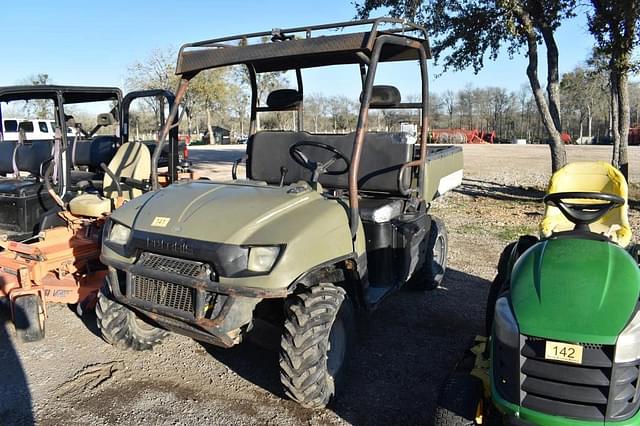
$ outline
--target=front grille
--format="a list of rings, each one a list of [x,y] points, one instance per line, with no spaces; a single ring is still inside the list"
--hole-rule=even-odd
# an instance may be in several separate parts
[[[188,312],[194,314],[194,289],[177,284],[151,278],[139,276],[131,276],[131,286],[132,296],[138,299],[155,304],[161,305],[178,310]]]
[[[522,358],[521,369],[522,376],[521,387],[523,393],[522,406],[536,411],[583,420],[623,419],[629,417],[638,407],[638,376],[639,370],[637,365],[614,365],[614,357],[615,345],[583,344],[583,364],[571,364],[545,359],[545,339],[525,337],[521,353]]]
[[[137,264],[151,269],[180,275],[190,277],[198,277],[207,269],[203,263],[155,254],[153,253],[146,252],[141,255]]]

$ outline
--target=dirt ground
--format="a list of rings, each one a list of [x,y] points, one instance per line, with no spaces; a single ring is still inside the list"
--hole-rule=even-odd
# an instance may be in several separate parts
[[[386,300],[369,318],[369,326],[360,333],[358,345],[352,358],[346,386],[336,403],[326,410],[307,410],[286,399],[279,387],[276,351],[265,349],[250,341],[232,349],[222,350],[174,334],[152,351],[138,353],[122,351],[108,345],[98,337],[94,315],[79,318],[68,306],[50,306],[46,340],[30,344],[17,343],[5,309],[0,319],[0,424],[197,424],[429,424],[439,386],[477,333],[481,333],[487,292],[501,248],[520,234],[535,232],[543,208],[539,200],[550,173],[547,146],[488,146],[465,146],[465,180],[463,186],[433,203],[432,212],[444,219],[449,231],[449,268],[442,288],[426,293],[402,291]],[[198,148],[191,149],[191,157],[201,174],[213,177],[229,177],[230,163],[242,154],[242,147]],[[569,146],[569,160],[592,159],[608,160],[611,147],[581,147]],[[640,149],[633,147],[631,151],[632,182],[639,182]],[[640,216],[635,199],[631,211],[631,224],[637,233]]]

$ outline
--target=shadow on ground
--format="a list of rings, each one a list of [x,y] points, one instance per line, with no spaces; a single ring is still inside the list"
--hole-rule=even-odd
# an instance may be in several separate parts
[[[34,425],[34,420],[31,396],[25,372],[16,351],[13,343],[8,334],[14,332],[14,328],[11,322],[10,313],[8,305],[0,303],[0,408],[0,424],[7,425]]]
[[[345,386],[337,401],[329,408],[345,420],[353,424],[430,424],[440,386],[473,341],[474,336],[483,331],[485,304],[490,282],[456,270],[449,270],[442,288],[426,293],[403,290],[384,301],[378,309],[359,321],[366,323],[351,358]],[[279,380],[277,350],[263,348],[250,341],[226,350],[204,345],[209,353],[243,378],[280,397],[285,398]]]
[[[489,198],[501,201],[541,202],[545,192],[539,189],[531,187],[526,187],[511,185],[506,185],[495,182],[482,180],[471,179],[465,178],[461,186],[453,191],[469,196],[483,198]]]
[[[83,312],[82,315],[79,314],[77,304],[67,304],[68,309],[73,312],[77,319],[79,319],[88,330],[93,334],[102,340],[102,335],[98,326],[95,308],[90,308],[87,312]]]

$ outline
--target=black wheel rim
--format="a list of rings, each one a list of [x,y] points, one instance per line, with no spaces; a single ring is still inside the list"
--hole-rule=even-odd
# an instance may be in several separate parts
[[[346,330],[343,322],[339,316],[335,320],[330,332],[327,353],[327,369],[330,376],[335,377],[340,371],[344,362],[346,351]]]
[[[39,299],[37,306],[37,317],[40,331],[43,332],[45,328],[45,312],[43,303],[41,299]]]
[[[434,244],[432,261],[433,269],[436,274],[441,274],[445,268],[443,268],[445,257],[445,249],[444,238],[442,235],[438,235]]]

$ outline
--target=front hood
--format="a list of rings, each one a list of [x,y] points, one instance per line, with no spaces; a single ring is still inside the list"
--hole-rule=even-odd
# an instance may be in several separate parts
[[[514,267],[511,278],[511,299],[514,312],[522,334],[563,341],[615,344],[617,337],[632,317],[637,305],[640,291],[640,274],[637,263],[625,250],[612,243],[583,239],[556,239],[540,242],[523,254]]]
[[[246,243],[256,231],[310,203],[321,197],[316,192],[309,189],[290,191],[291,187],[275,187],[253,184],[223,184],[193,181],[169,186],[140,202],[125,206],[114,213],[113,218],[139,231],[176,237],[207,241],[240,244]],[[274,241],[263,241],[268,244]],[[256,244],[261,241],[251,241]]]

